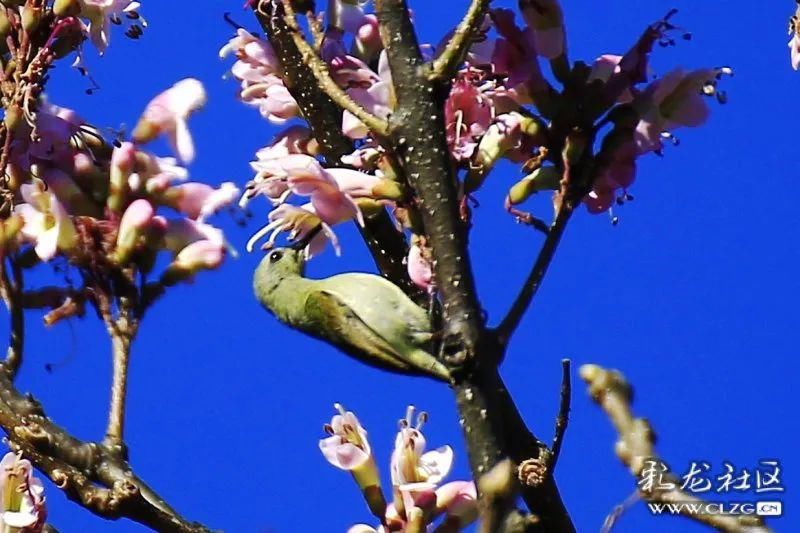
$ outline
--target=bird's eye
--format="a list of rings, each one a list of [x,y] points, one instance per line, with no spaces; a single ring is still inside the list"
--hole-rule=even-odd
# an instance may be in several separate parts
[[[270,263],[274,263],[280,260],[283,255],[283,251],[277,250],[270,252],[269,259]]]

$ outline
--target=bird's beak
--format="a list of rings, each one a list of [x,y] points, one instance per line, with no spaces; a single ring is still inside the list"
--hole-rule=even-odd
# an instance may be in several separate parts
[[[290,247],[296,251],[300,252],[304,250],[315,236],[322,230],[322,222],[300,239],[296,240]]]

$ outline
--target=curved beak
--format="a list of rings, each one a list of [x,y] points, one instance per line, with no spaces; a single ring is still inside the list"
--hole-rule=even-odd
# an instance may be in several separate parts
[[[322,222],[315,227],[300,239],[297,240],[289,247],[297,251],[301,251],[305,249],[311,241],[322,229]]]

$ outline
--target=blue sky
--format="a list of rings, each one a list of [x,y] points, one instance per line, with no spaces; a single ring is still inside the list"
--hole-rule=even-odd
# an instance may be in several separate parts
[[[779,458],[784,471],[785,516],[771,524],[779,531],[800,530],[800,514],[792,505],[800,476],[796,443],[800,433],[790,376],[800,370],[796,345],[799,247],[795,236],[800,220],[797,209],[796,105],[800,75],[790,69],[785,28],[794,2],[720,2],[611,0],[599,3],[564,1],[572,57],[590,61],[600,53],[623,53],[646,25],[676,6],[680,11],[675,20],[693,33],[693,40],[654,53],[655,72],[675,67],[733,66],[736,76],[723,82],[730,103],[714,107],[710,123],[697,130],[680,130],[681,145],[641,160],[633,201],[618,211],[619,225],[581,211],[571,225],[534,306],[522,325],[501,371],[527,420],[541,438],[550,439],[557,406],[561,357],[571,357],[576,367],[591,362],[622,369],[636,388],[636,412],[649,418],[658,432],[660,454],[680,472],[693,460],[707,460],[719,469],[723,460],[752,469],[761,458]],[[348,475],[327,466],[316,445],[337,401],[357,412],[366,427],[385,473],[397,422],[410,402],[429,412],[428,443],[454,445],[458,461],[451,479],[467,475],[468,467],[450,391],[427,381],[389,375],[360,366],[329,347],[285,328],[261,310],[251,293],[251,275],[260,255],[246,255],[171,292],[145,320],[133,350],[127,432],[134,469],[187,517],[227,531],[340,531],[370,517]],[[130,41],[117,31],[105,58],[90,57],[91,71],[102,89],[86,97],[87,82],[62,62],[48,91],[53,102],[74,108],[98,126],[132,125],[150,97],[188,75],[203,80],[209,93],[208,107],[191,120],[199,155],[191,170],[194,179],[215,183],[250,179],[248,161],[278,130],[235,99],[236,83],[221,78],[228,67],[216,54],[233,31],[222,19],[226,10],[247,27],[256,27],[240,0],[144,3],[143,13],[150,25],[141,41]],[[93,317],[46,329],[30,314],[27,355],[19,386],[36,394],[56,421],[84,439],[100,438],[104,429],[110,374],[109,346],[102,327]],[[634,482],[612,452],[616,435],[576,378],[571,421],[556,476],[579,531],[597,531],[607,513],[633,491]],[[480,291],[491,324],[503,316],[541,243],[540,235],[516,224],[502,211],[502,198],[516,173],[509,167],[491,176],[480,195],[471,247]],[[47,492],[52,522],[63,531],[140,531],[132,522],[107,523],[74,506],[52,487]],[[313,276],[373,268],[354,228],[342,227],[343,257],[327,253],[309,265]],[[435,43],[458,20],[466,1],[426,2],[412,2],[423,40]],[[683,519],[651,518],[640,504],[627,513],[614,531],[701,531]],[[225,215],[217,217],[239,249],[267,215],[264,204],[254,204],[254,219],[244,228]],[[45,372],[46,363],[57,363],[53,373]],[[547,214],[545,201],[534,206]]]

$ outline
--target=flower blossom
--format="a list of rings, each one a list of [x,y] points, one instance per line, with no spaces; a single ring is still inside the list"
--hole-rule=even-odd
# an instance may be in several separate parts
[[[268,224],[259,229],[248,241],[246,246],[247,252],[252,252],[256,243],[265,236],[269,235],[268,241],[261,248],[271,248],[275,243],[279,234],[288,231],[290,240],[305,240],[312,232],[316,232],[308,243],[305,249],[306,260],[320,254],[329,241],[331,243],[337,256],[342,254],[338,238],[330,226],[318,217],[311,203],[299,206],[288,204],[281,204],[271,211],[268,216]]]
[[[493,113],[491,101],[474,85],[461,77],[454,83],[449,96],[445,104],[445,117],[447,141],[453,156],[457,161],[468,159],[472,156],[479,139],[487,130],[492,121]]]
[[[10,451],[0,461],[0,495],[2,495],[2,512],[0,516],[0,530],[21,531],[36,533],[42,531],[45,521],[46,514],[44,492],[44,488],[40,480],[33,476],[33,469],[31,463],[16,453]]]
[[[201,82],[192,78],[187,78],[177,83],[157,96],[147,105],[143,114],[132,134],[134,141],[141,144],[149,142],[161,134],[166,134],[169,142],[174,151],[184,163],[189,163],[194,159],[195,153],[194,146],[187,122],[188,117],[203,106],[206,102],[206,92]]]
[[[33,243],[37,256],[44,261],[48,261],[54,257],[59,250],[66,250],[74,246],[76,238],[76,230],[67,212],[54,193],[45,189],[43,182],[40,181],[34,184],[21,184],[20,192],[25,202],[14,207],[14,213],[22,217],[24,222],[21,232],[25,239]]]
[[[243,102],[258,108],[263,117],[276,124],[280,124],[298,115],[299,109],[295,100],[280,77],[280,66],[274,51],[269,43],[251,34],[245,30],[239,29],[236,34],[219,52],[222,59],[233,51],[237,59],[231,70],[232,76],[241,82],[240,98]]]
[[[731,74],[731,69],[724,68],[702,69],[689,72],[685,72],[681,69],[674,70],[652,83],[646,90],[642,118],[636,129],[636,141],[641,153],[661,150],[663,133],[678,127],[696,127],[702,125],[707,119],[710,113],[705,97],[716,96],[719,101],[724,102],[724,94],[716,89],[717,81],[722,74]]]
[[[366,524],[356,524],[349,529],[347,533],[384,533],[390,531],[405,531],[408,524],[432,524],[441,517],[440,528],[446,527],[448,531],[463,529],[477,518],[477,497],[475,484],[470,481],[455,481],[438,486],[451,467],[453,456],[450,446],[444,446],[436,450],[425,452],[425,440],[420,430],[427,417],[426,413],[420,413],[415,426],[411,426],[415,411],[413,407],[409,407],[405,418],[401,423],[390,465],[394,496],[394,502],[386,506],[379,485],[374,485],[371,491],[364,490],[364,484],[359,484],[372,512],[380,519],[382,525],[375,528]],[[371,479],[377,481],[377,474],[366,434],[353,413],[347,412],[337,405],[340,412],[325,429],[331,435],[319,443],[323,453],[330,463],[342,469],[362,468],[369,465]]]
[[[110,29],[112,24],[119,24],[121,15],[142,21],[141,26],[146,26],[146,22],[139,16],[138,11],[140,5],[139,1],[125,0],[78,0],[80,7],[80,16],[89,20],[86,30],[89,34],[91,40],[101,55],[104,53],[110,41]]]

